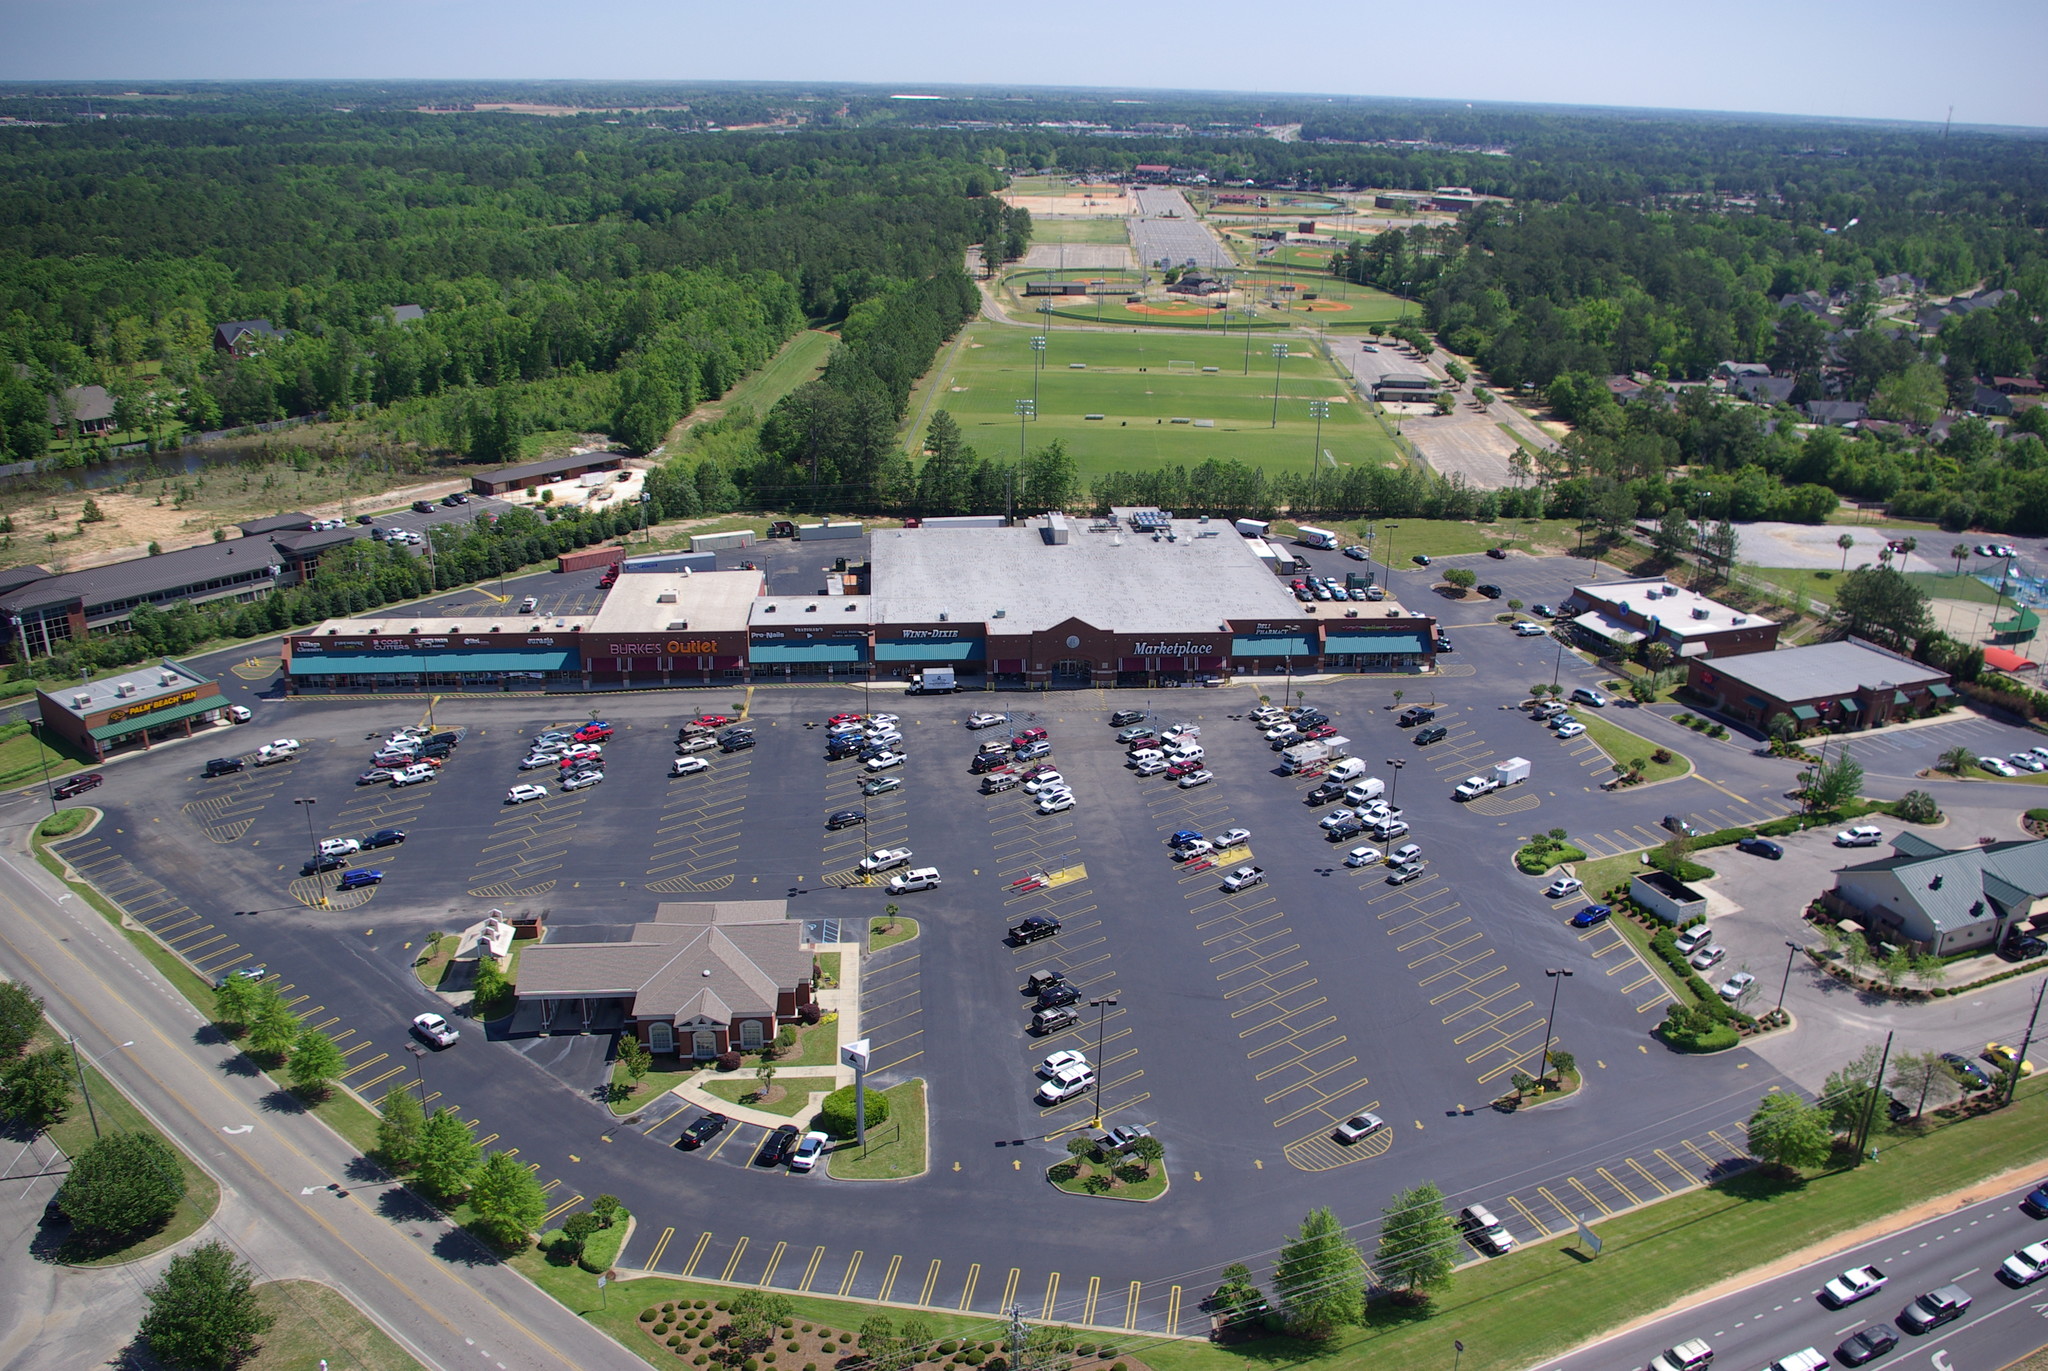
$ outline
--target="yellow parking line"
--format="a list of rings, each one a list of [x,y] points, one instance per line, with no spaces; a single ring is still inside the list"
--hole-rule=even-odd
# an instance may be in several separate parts
[[[893,1255],[885,1272],[877,1297],[878,1302],[887,1302],[893,1290],[893,1286],[902,1262],[902,1256]]]
[[[863,1254],[861,1250],[855,1250],[852,1254],[849,1264],[843,1276],[838,1293],[841,1298],[846,1298],[850,1291],[860,1266]]]
[[[1603,1214],[1612,1215],[1612,1209],[1591,1192],[1586,1186],[1574,1177],[1568,1177],[1567,1182],[1581,1193],[1590,1202],[1600,1209]]]
[[[941,1265],[941,1259],[933,1259],[930,1263],[917,1303],[921,1305],[930,1305]]]
[[[1123,1326],[1127,1329],[1135,1329],[1140,1301],[1141,1283],[1134,1280],[1129,1283],[1128,1289],[1126,1313]]]
[[[1006,1313],[1012,1306],[1021,1273],[1020,1268],[1011,1267],[1008,1271],[999,1307],[1000,1311]]]
[[[800,1280],[796,1288],[799,1293],[808,1293],[826,1248],[822,1245],[814,1248]]]
[[[671,1226],[665,1228],[657,1240],[645,1263],[645,1267],[650,1270],[657,1267],[658,1263],[674,1233],[675,1229]]]
[[[1507,1202],[1520,1212],[1530,1225],[1542,1236],[1549,1236],[1551,1230],[1539,1220],[1531,1210],[1515,1197],[1509,1196]]]
[[[766,1288],[771,1284],[773,1276],[786,1249],[787,1245],[786,1241],[778,1241],[773,1250],[763,1273],[755,1283],[759,1287]]]
[[[724,1268],[720,1280],[730,1282],[749,1244],[749,1239],[745,1236],[740,1236]]]
[[[583,1198],[582,1194],[577,1194],[548,1210],[542,1217],[543,1223],[579,1203]]]
[[[1094,1324],[1096,1317],[1096,1311],[1100,1285],[1100,1276],[1090,1276],[1084,1302],[1083,1314],[1080,1322],[1084,1324]]]
[[[1633,1157],[1626,1159],[1628,1163],[1642,1178],[1658,1188],[1661,1193],[1668,1195],[1673,1193],[1671,1189],[1634,1159]]]
[[[1051,1318],[1057,1295],[1061,1275],[1056,1271],[1049,1274],[1040,1318],[1047,1320]]]
[[[1704,1165],[1711,1170],[1717,1163],[1717,1159],[1710,1156],[1689,1140],[1682,1140],[1679,1145],[1693,1153],[1700,1161]]]
[[[682,1275],[685,1280],[693,1277],[698,1263],[713,1235],[709,1230],[701,1233],[699,1238],[683,1270]]]
[[[1689,1172],[1661,1148],[1653,1149],[1654,1154],[1663,1162],[1673,1170],[1675,1174],[1683,1178],[1688,1186],[1694,1182]]]
[[[1643,1202],[1632,1192],[1614,1175],[1604,1166],[1599,1166],[1595,1168],[1598,1174],[1612,1185],[1634,1205],[1638,1205]]]
[[[977,1262],[970,1265],[964,1288],[957,1309],[961,1312],[967,1312],[970,1308],[981,1265]]]

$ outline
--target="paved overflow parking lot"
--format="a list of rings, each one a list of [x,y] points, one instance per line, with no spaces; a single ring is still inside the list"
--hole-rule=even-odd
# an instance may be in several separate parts
[[[1556,1233],[1746,1164],[1741,1122],[1768,1088],[1798,1084],[1754,1052],[1678,1058],[1650,1037],[1671,992],[1612,925],[1569,926],[1582,900],[1549,901],[1508,859],[1523,837],[1560,826],[1596,857],[1656,842],[1666,812],[1709,828],[1785,814],[1792,767],[1637,714],[1627,723],[1691,752],[1695,775],[1635,792],[1603,792],[1604,759],[1584,738],[1560,743],[1510,706],[1534,679],[1596,679],[1548,639],[1513,637],[1484,603],[1438,610],[1455,647],[1435,676],[1342,677],[1197,689],[980,692],[926,698],[844,685],[567,696],[285,700],[264,680],[221,676],[257,718],[108,768],[99,825],[57,849],[83,875],[208,976],[260,968],[306,1018],[337,1036],[364,1098],[412,1087],[537,1167],[559,1209],[610,1190],[639,1216],[626,1265],[788,1288],[1132,1328],[1193,1333],[1223,1264],[1267,1252],[1315,1204],[1363,1224],[1401,1187],[1433,1179],[1458,1203],[1484,1202],[1525,1239]],[[601,1102],[615,1023],[477,1025],[410,971],[429,933],[466,929],[493,911],[585,935],[647,920],[662,900],[784,900],[811,945],[846,957],[843,1031],[871,1041],[875,1084],[928,1083],[930,1170],[909,1183],[861,1183],[754,1163],[767,1126],[737,1123],[697,1152],[671,1146],[702,1109],[670,1094],[617,1118]],[[1410,826],[1396,841],[1326,834],[1314,777],[1287,776],[1250,716],[1264,695],[1324,711]],[[1145,1124],[1164,1142],[1172,1188],[1146,1210],[1058,1194],[1043,1177],[1073,1132],[1092,1128],[1099,1101],[1103,1125]],[[989,793],[968,766],[979,744],[1042,728],[1073,806],[1044,805],[1022,785]],[[1135,772],[1108,720],[1120,708],[1197,730],[1206,784]],[[1556,990],[1552,1044],[1574,1053],[1586,1085],[1571,1101],[1513,1115],[1488,1107],[1542,1054]],[[459,738],[428,779],[402,787],[360,780],[385,739],[406,726]],[[604,723],[599,782],[565,790],[556,764],[520,769],[538,735],[586,728]],[[1886,735],[1871,771],[1898,776],[1997,726],[1968,715],[1919,733]],[[898,765],[826,757],[829,715],[896,714]],[[709,711],[753,731],[751,747],[693,752],[706,768],[674,776],[679,726]],[[1518,597],[1556,600],[1580,565],[1520,558],[1493,573]],[[1087,1056],[1096,1084],[1055,1103],[1039,1102],[1035,1066],[1069,1048]],[[1467,804],[1449,797],[1459,780],[1516,755],[1532,762],[1529,781]],[[1031,989],[1055,976],[1074,998],[1074,1022],[1034,1035]],[[1346,865],[1358,844],[1420,847],[1422,873],[1397,885],[1385,865]],[[424,1056],[408,1051],[408,1023],[434,1009],[462,1027],[456,1047]],[[916,939],[863,956],[864,932],[892,901],[921,925]],[[310,871],[317,843],[383,831],[404,836]],[[1437,710],[1438,742],[1397,726],[1394,691]],[[1206,859],[1175,861],[1174,834],[1247,833]],[[1030,915],[1060,920],[1058,936],[1014,945],[1005,932]],[[868,878],[860,860],[877,848],[909,848],[905,863]],[[890,894],[888,876],[932,866],[937,887]],[[1336,1125],[1368,1111],[1387,1125],[1348,1145]],[[980,709],[1007,713],[1005,726],[970,732],[962,722]],[[261,744],[297,740],[286,760],[256,766]],[[209,780],[206,759],[225,755],[249,765]],[[1429,573],[1405,572],[1401,594],[1426,596]],[[1232,891],[1222,878],[1246,865],[1264,877]],[[342,874],[365,869],[383,879],[343,891]],[[529,782],[544,796],[513,804],[507,791]]]

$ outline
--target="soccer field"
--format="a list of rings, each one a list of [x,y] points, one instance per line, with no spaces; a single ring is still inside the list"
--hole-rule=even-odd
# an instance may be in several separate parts
[[[1014,457],[1020,441],[1034,449],[1060,438],[1074,457],[1085,481],[1100,473],[1231,459],[1262,467],[1274,475],[1293,467],[1304,470],[1319,450],[1309,401],[1328,401],[1319,447],[1341,465],[1398,461],[1390,439],[1307,339],[1252,336],[1247,376],[1244,338],[1051,329],[1043,368],[1034,370],[1030,329],[974,323],[949,372],[940,378],[929,408],[950,410],[968,443],[986,457]],[[1285,341],[1291,355],[1278,362],[1278,425],[1274,426],[1275,361],[1270,347]],[[1020,425],[1015,402],[1033,398],[1035,376],[1037,417]],[[922,433],[911,435],[911,451],[921,450]]]

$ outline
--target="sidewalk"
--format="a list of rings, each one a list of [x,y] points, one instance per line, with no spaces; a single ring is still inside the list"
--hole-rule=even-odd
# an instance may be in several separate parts
[[[837,1014],[839,1046],[860,1040],[860,1000],[862,944],[858,942],[807,944],[812,953],[841,953],[839,985],[818,991],[815,997],[822,1010]],[[770,1129],[795,1122],[801,1127],[817,1109],[827,1092],[812,1091],[804,1107],[790,1116],[753,1108],[723,1099],[699,1087],[697,1083],[710,1078],[741,1079],[737,1073],[722,1075],[709,1067],[665,1093],[710,1111],[721,1113],[733,1121],[755,1124]],[[853,1083],[854,1074],[851,1068],[836,1060],[831,1066],[791,1068],[792,1074],[832,1077],[833,1090]],[[652,1105],[651,1100],[639,1107],[643,1113]]]

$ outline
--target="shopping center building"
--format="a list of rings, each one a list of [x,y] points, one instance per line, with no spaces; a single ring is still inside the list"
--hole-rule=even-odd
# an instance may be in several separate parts
[[[481,687],[683,686],[786,681],[908,679],[926,668],[952,668],[962,688],[1169,685],[1251,674],[1429,670],[1435,660],[1436,622],[1395,602],[1300,601],[1227,522],[1173,518],[1152,510],[1117,510],[1112,518],[1089,521],[1051,513],[1007,527],[881,529],[871,534],[868,558],[826,571],[815,595],[771,594],[762,570],[636,570],[629,560],[595,616],[540,617],[499,614],[445,621],[388,616],[332,621],[286,639],[286,676],[292,690]]]

